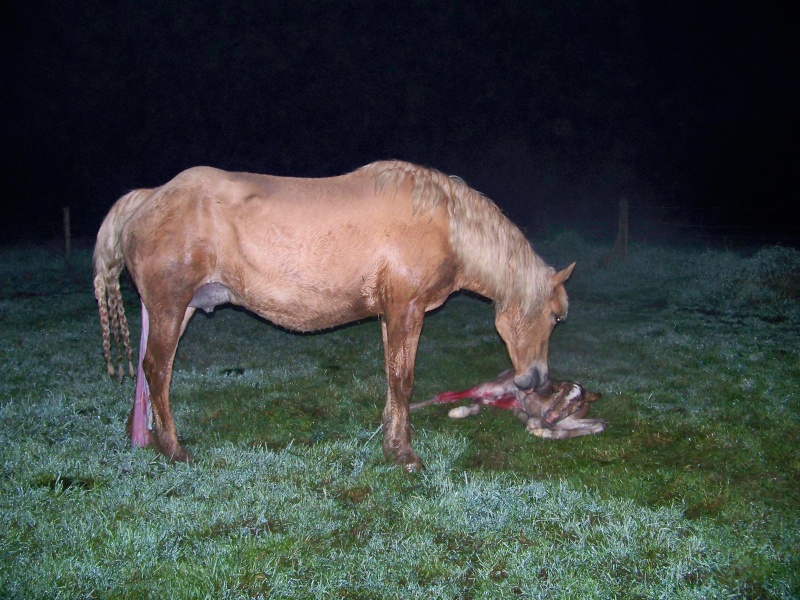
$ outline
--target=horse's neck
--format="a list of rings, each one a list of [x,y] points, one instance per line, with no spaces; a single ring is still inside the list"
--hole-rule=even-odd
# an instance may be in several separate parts
[[[464,275],[458,283],[458,289],[465,290],[486,298],[496,303],[500,303],[502,300],[501,294],[493,287],[488,285],[481,279]]]
[[[461,276],[459,287],[487,298],[504,307],[515,305],[526,311],[532,310],[542,296],[546,293],[545,288],[549,282],[547,265],[536,255],[531,247],[527,244],[512,249],[510,244],[505,244],[505,248],[494,248],[485,252],[472,248],[461,257]]]

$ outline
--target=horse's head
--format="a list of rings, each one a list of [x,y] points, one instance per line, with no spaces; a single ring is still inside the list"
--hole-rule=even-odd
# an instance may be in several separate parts
[[[543,303],[533,312],[521,310],[519,304],[511,303],[506,309],[497,311],[495,325],[507,347],[515,372],[514,383],[521,389],[527,391],[531,390],[546,391],[549,385],[548,360],[549,338],[555,325],[566,318],[568,310],[568,298],[563,284],[569,277],[576,263],[574,263],[563,270],[551,276],[551,290]]]

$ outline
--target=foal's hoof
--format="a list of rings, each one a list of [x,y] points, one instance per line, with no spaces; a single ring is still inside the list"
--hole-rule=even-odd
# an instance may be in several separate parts
[[[537,437],[543,438],[547,438],[552,437],[552,430],[546,428],[534,427],[527,427],[527,431],[531,434]]]

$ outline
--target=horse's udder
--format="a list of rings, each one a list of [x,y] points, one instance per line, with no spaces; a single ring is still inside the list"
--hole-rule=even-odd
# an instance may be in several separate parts
[[[193,296],[189,304],[190,307],[199,308],[207,313],[213,312],[214,308],[219,305],[231,302],[231,296],[230,291],[224,284],[217,282],[210,282],[200,287]]]

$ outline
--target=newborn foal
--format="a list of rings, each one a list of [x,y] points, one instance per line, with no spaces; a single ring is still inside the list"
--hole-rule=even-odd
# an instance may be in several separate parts
[[[500,374],[496,379],[464,391],[456,392],[451,391],[441,393],[428,400],[410,405],[412,411],[430,404],[455,402],[467,398],[473,399],[471,405],[454,408],[448,413],[451,418],[462,418],[478,414],[484,406],[492,406],[511,411],[525,424],[528,431],[539,437],[551,439],[562,439],[600,433],[606,426],[602,419],[589,419],[585,418],[589,410],[589,403],[598,400],[602,394],[586,391],[579,383],[568,381],[553,381],[549,393],[541,394],[535,392],[525,393],[514,384],[514,370],[510,369]]]

